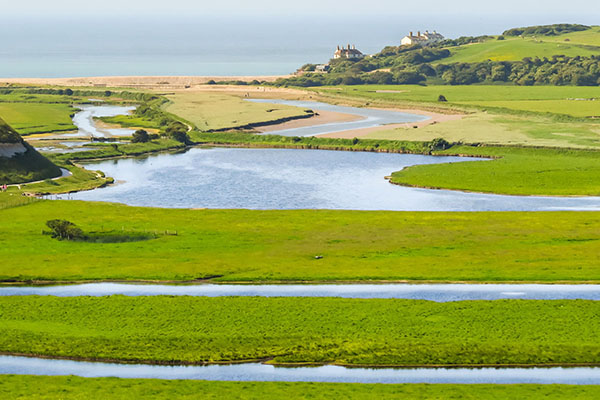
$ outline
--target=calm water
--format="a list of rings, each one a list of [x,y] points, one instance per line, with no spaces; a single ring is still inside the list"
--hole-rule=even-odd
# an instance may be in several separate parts
[[[280,104],[310,109],[317,111],[329,111],[354,115],[360,117],[361,119],[354,121],[339,123],[333,123],[320,125],[273,131],[267,133],[286,136],[313,136],[344,131],[377,127],[385,125],[423,121],[429,119],[429,117],[387,110],[338,106],[319,102],[282,100],[270,100],[249,100],[253,102]]]
[[[492,368],[472,369],[459,368],[451,369],[440,368],[398,369],[385,368],[379,369],[357,368],[348,368],[332,366],[294,368],[283,368],[260,364],[246,364],[218,366],[161,366],[96,363],[4,356],[0,356],[0,374],[62,376],[72,375],[83,377],[109,377],[151,379],[203,380],[218,381],[271,381],[304,382],[373,383],[389,384],[402,383],[504,384],[559,384],[594,385],[600,384],[600,368],[510,368],[496,369]]]
[[[206,149],[194,148],[183,154],[163,154],[140,159],[111,160],[86,165],[90,170],[101,170],[121,183],[106,188],[73,194],[73,199],[116,202],[139,206],[149,206],[170,208],[327,209],[434,211],[473,211],[600,210],[600,199],[596,197],[586,198],[555,198],[502,196],[408,188],[390,184],[384,177],[409,165],[469,161],[465,158],[375,153],[277,149],[236,149],[224,148]]]
[[[210,284],[188,285],[152,285],[134,284],[96,283],[88,284],[35,287],[0,287],[0,296],[28,296],[32,295],[66,297],[92,296],[96,297],[116,295],[137,296],[156,296],[160,295],[210,297],[238,296],[251,297],[327,297],[373,299],[410,299],[446,302],[472,300],[522,299],[535,300],[600,300],[600,285],[551,285],[529,284],[424,284],[420,285],[402,284],[369,284],[309,285],[218,285]]]

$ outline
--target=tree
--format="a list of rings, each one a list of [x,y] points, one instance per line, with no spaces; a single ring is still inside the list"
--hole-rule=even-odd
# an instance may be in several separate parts
[[[56,219],[47,221],[46,224],[52,231],[51,232],[52,237],[61,240],[73,240],[85,238],[84,237],[83,231],[70,221]]]
[[[150,141],[150,136],[147,131],[141,129],[136,131],[133,133],[131,142],[134,143],[146,143]]]
[[[68,88],[64,91],[65,95],[70,96],[74,95],[73,94],[73,90],[69,88]]]

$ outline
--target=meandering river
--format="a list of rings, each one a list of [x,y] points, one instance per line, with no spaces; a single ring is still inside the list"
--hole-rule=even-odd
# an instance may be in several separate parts
[[[131,296],[157,296],[161,295],[174,296],[216,297],[233,296],[256,297],[325,297],[371,299],[411,299],[444,302],[479,300],[517,299],[536,300],[589,300],[600,301],[600,285],[554,285],[532,284],[338,284],[242,285],[220,284],[174,285],[103,283],[48,286],[8,286],[0,287],[0,296],[28,296],[32,295],[65,297],[122,295]]]

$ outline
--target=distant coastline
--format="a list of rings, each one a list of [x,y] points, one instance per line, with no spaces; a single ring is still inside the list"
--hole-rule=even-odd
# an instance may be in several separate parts
[[[287,78],[292,75],[269,75],[263,76],[257,75],[255,76],[109,76],[87,77],[57,78],[0,78],[0,85],[5,84],[20,84],[43,85],[70,86],[75,87],[79,86],[92,87],[152,88],[180,88],[188,86],[204,85],[211,81],[240,81],[244,82],[261,81],[272,82],[280,78]]]

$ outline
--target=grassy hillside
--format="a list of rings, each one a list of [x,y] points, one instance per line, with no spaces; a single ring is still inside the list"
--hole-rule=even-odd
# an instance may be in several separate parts
[[[33,147],[22,141],[18,133],[0,118],[0,144],[21,144],[26,147],[27,151],[9,158],[0,156],[0,184],[22,183],[56,177],[61,175],[60,168],[55,165],[36,151]]]
[[[569,57],[584,56],[586,57],[600,54],[600,32],[595,31],[594,33],[589,33],[585,36],[585,40],[594,43],[599,43],[594,46],[562,41],[556,37],[549,38],[545,37],[537,39],[533,38],[507,38],[504,40],[489,40],[482,43],[475,43],[457,47],[449,48],[453,56],[436,62],[445,64],[458,63],[476,63],[488,60],[497,61],[519,61],[526,57],[550,58],[555,55],[564,55]],[[571,37],[573,34],[565,35]]]

